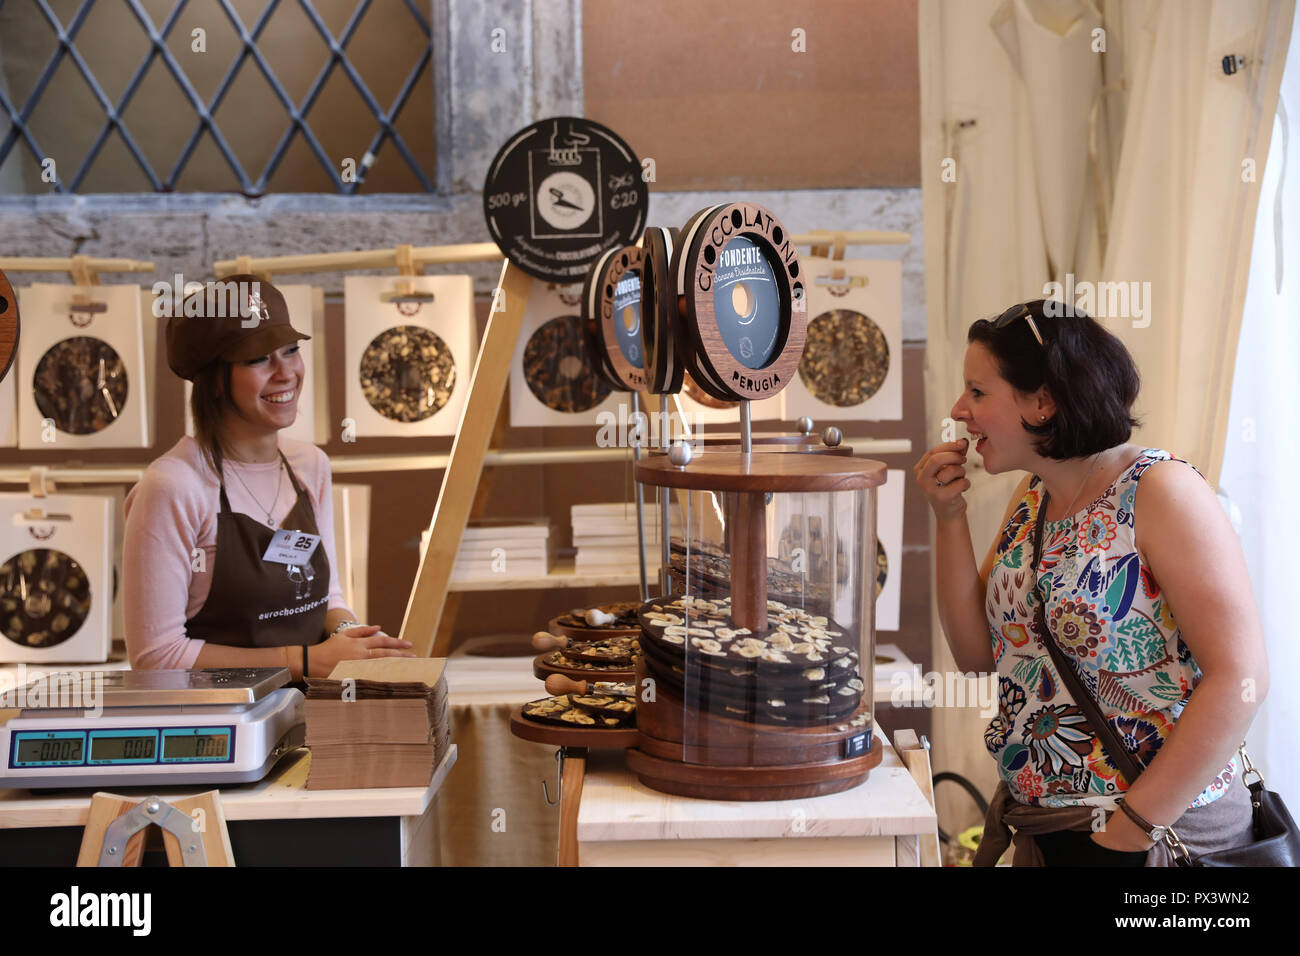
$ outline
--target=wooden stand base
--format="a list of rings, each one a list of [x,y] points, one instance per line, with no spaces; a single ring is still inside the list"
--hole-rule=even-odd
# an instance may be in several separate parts
[[[852,717],[807,727],[760,724],[689,708],[659,681],[651,700],[641,693],[637,702],[638,744],[626,752],[628,766],[646,786],[662,792],[696,798],[746,801],[795,799],[839,792],[859,785],[884,756],[870,720],[856,727],[852,721],[870,715],[871,701],[864,700]],[[844,759],[846,742],[868,733],[870,742],[867,752]],[[645,686],[646,668],[638,661],[636,676],[638,688]]]
[[[701,799],[750,801],[798,799],[836,793],[856,787],[867,779],[870,770],[881,762],[884,754],[878,737],[868,753],[852,759],[813,764],[749,767],[722,767],[683,763],[654,756],[640,749],[626,750],[627,766],[644,785],[660,792]]]

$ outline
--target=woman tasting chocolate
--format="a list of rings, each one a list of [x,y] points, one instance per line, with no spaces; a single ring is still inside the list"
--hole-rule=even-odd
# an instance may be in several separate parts
[[[124,613],[128,649],[133,668],[286,666],[297,681],[305,676],[327,676],[340,660],[385,656],[413,656],[409,643],[384,635],[378,626],[361,626],[343,602],[333,559],[332,494],[328,458],[315,446],[279,436],[295,419],[305,373],[297,341],[309,338],[293,329],[282,293],[251,275],[235,275],[187,298],[187,313],[167,320],[167,361],[175,373],[194,383],[191,402],[196,438],[185,437],[151,465],[127,497],[124,548]]]
[[[1191,465],[1165,451],[1128,444],[1140,378],[1121,342],[1085,314],[1047,316],[1041,299],[971,325],[964,365],[965,390],[950,412],[974,439],[988,473],[1029,472],[1010,499],[1001,531],[977,568],[966,513],[968,438],[935,446],[913,468],[935,514],[939,616],[958,669],[998,673],[999,709],[984,737],[1002,779],[991,805],[976,865],[993,865],[1015,828],[1015,865],[1168,866],[1173,861],[1159,828],[1171,826],[1194,854],[1251,843],[1251,808],[1236,752],[1267,690],[1268,673],[1261,628],[1242,551],[1213,490]],[[1053,662],[1039,621],[1064,653],[1060,660],[1072,670],[1136,765],[1131,786]],[[1037,525],[1045,509],[1039,548]]]

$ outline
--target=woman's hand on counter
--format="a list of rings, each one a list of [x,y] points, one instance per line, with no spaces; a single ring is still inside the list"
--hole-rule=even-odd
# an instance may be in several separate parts
[[[952,442],[941,443],[928,450],[913,468],[918,487],[925,495],[938,519],[951,519],[961,517],[966,512],[966,502],[963,493],[971,487],[971,481],[965,477],[965,466],[969,444],[968,437]]]
[[[340,631],[319,644],[309,647],[309,660],[311,676],[327,676],[340,661],[384,657],[413,657],[418,656],[410,649],[413,645],[409,642],[384,634],[379,625],[362,625]]]

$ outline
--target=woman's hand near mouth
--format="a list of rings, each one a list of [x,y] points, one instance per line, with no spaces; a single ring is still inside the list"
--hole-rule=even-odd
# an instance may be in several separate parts
[[[971,487],[971,482],[965,475],[965,466],[970,440],[964,439],[938,444],[925,453],[913,468],[917,485],[925,495],[937,518],[942,521],[962,517],[966,510],[966,503],[963,493]]]

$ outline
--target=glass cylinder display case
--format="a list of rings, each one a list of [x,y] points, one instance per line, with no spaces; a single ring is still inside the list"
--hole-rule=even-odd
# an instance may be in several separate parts
[[[640,610],[642,656],[636,670],[638,747],[628,752],[628,765],[646,785],[668,793],[715,799],[789,799],[837,792],[861,783],[882,754],[873,730],[872,676],[876,563],[876,488],[886,480],[884,463],[830,455],[707,452],[696,457],[679,453],[650,457],[635,466],[636,480],[665,489],[678,500],[682,521],[671,547],[675,594],[647,601]]]

